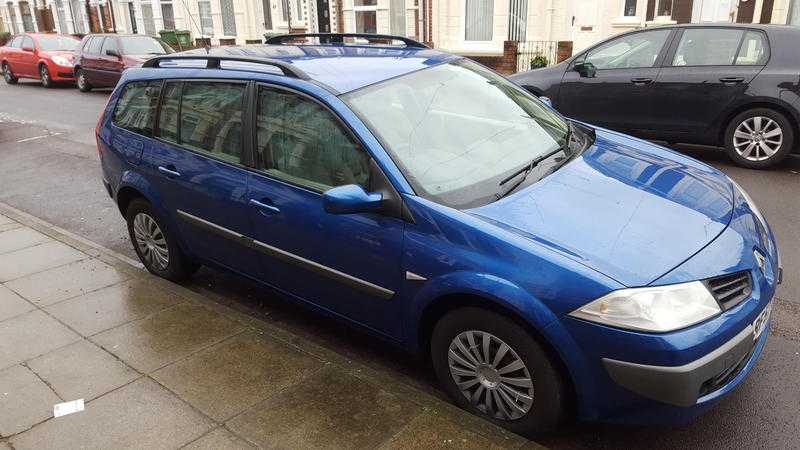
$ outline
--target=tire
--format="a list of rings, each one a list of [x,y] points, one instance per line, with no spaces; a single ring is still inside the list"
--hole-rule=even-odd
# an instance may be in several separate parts
[[[130,238],[138,257],[148,271],[163,278],[176,282],[185,281],[200,267],[193,262],[183,253],[169,229],[165,226],[163,221],[146,200],[138,198],[131,201],[127,209],[126,216]]]
[[[563,377],[542,346],[521,326],[506,317],[487,310],[473,307],[466,307],[449,312],[434,327],[431,340],[431,360],[440,383],[458,406],[523,436],[531,437],[554,429],[566,419],[568,405]],[[484,337],[488,332],[490,347],[488,360],[491,364],[505,342],[509,348],[495,366],[501,370],[518,361],[524,364],[522,368],[507,372],[502,376],[516,379],[516,384],[502,383],[498,378],[498,374],[484,364],[477,364],[478,370],[471,370],[468,365],[485,361],[483,347]],[[512,411],[509,387],[533,398],[526,406],[524,397],[515,396],[516,400],[523,399],[522,403],[514,401],[521,409],[510,415],[506,412]],[[472,351],[479,352],[467,357],[455,342],[457,338],[461,340],[464,349],[470,352],[468,332],[473,332],[473,342],[478,342]],[[472,372],[481,374],[475,376],[463,376],[452,373],[451,362],[458,373]],[[456,381],[456,376],[467,389],[467,393],[462,392]],[[503,392],[507,398],[502,409],[496,398],[503,399]],[[492,391],[492,399],[487,410],[486,396]],[[531,381],[529,387],[524,387],[520,382],[526,378]],[[468,399],[467,394],[478,400],[474,403]],[[456,354],[456,358],[452,357],[451,346]]]
[[[18,80],[18,78],[14,76],[9,64],[7,62],[2,65],[4,79],[6,83],[10,85],[17,84]]]
[[[53,82],[48,69],[46,65],[42,64],[39,69],[42,86],[46,88],[52,88],[54,83]]]
[[[78,88],[81,92],[88,92],[92,90],[92,86],[91,85],[86,78],[85,72],[81,69],[76,69],[75,74],[76,83]]]
[[[763,108],[755,108],[739,114],[731,120],[726,129],[725,136],[725,149],[730,158],[738,165],[746,168],[761,169],[771,167],[779,163],[791,153],[794,143],[794,128],[785,115],[771,109]]]

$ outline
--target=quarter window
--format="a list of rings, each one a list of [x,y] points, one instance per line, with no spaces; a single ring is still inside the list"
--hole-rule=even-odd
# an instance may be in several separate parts
[[[591,51],[585,60],[599,69],[644,68],[653,66],[671,30],[658,30],[631,34],[608,42]]]
[[[162,81],[158,81],[152,81],[132,82],[126,85],[118,101],[113,114],[112,120],[117,126],[139,134],[148,135],[152,134]]]
[[[367,188],[369,179],[369,157],[342,127],[332,113],[317,103],[297,94],[285,91],[261,87],[258,94],[257,117],[257,153],[259,168],[268,174],[283,180],[319,191],[323,191],[336,186],[355,184]]]
[[[685,29],[682,36],[672,63],[673,66],[700,66],[733,65],[743,31],[731,29],[700,29]]]
[[[754,31],[748,31],[745,35],[738,53],[735,64],[738,65],[765,65],[769,56],[768,45],[765,37],[763,33]]]

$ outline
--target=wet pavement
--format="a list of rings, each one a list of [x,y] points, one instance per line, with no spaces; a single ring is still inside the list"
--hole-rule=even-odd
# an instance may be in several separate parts
[[[388,448],[518,448],[531,443],[479,419],[410,384],[389,370],[376,370],[269,323],[220,304],[194,292],[151,275],[109,251],[0,203],[0,312],[0,449],[127,448]],[[86,410],[54,418],[53,405],[83,398]]]

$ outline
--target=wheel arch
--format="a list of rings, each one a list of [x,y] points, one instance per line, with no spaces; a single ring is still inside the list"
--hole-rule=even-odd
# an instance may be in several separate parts
[[[727,112],[719,123],[717,139],[717,144],[725,146],[725,135],[731,121],[738,115],[749,110],[761,108],[768,109],[778,112],[786,116],[792,126],[793,135],[797,138],[800,137],[800,125],[797,113],[794,112],[791,106],[773,101],[763,100],[759,100],[738,105]],[[795,148],[793,152],[798,151]]]

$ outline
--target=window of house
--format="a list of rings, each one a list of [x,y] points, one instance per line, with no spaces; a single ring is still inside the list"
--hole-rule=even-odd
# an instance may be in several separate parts
[[[735,65],[764,65],[769,57],[769,48],[764,33],[753,31],[748,31],[745,35],[736,58]]]
[[[173,6],[172,2],[161,2],[161,9],[163,21],[163,25],[164,29],[171,30],[175,29],[175,22]]]
[[[198,6],[200,22],[201,30],[204,35],[213,35],[213,20],[211,14],[211,6],[210,1],[206,0],[198,1]]]
[[[162,81],[151,81],[133,82],[126,85],[115,108],[112,119],[117,126],[139,134],[148,135],[152,134]]]
[[[223,34],[229,36],[234,36],[237,34],[236,27],[235,14],[233,2],[232,0],[221,0],[220,2],[223,30]]]
[[[466,0],[465,19],[465,40],[470,41],[488,41],[492,40],[493,34],[493,14],[494,0]]]
[[[509,16],[508,20],[509,32],[509,40],[514,41],[521,42],[526,40],[527,21],[528,9],[528,0],[509,0]]]
[[[407,36],[406,23],[406,0],[390,0],[390,32],[395,35],[403,36]]]
[[[377,33],[377,0],[354,0],[354,10],[356,26],[356,32],[361,33]]]
[[[146,35],[156,36],[156,32],[154,19],[152,5],[151,3],[147,3],[141,2],[141,8],[144,26]]]
[[[742,31],[733,29],[703,28],[685,29],[672,62],[672,66],[698,66],[733,65],[736,54],[742,35]]]
[[[298,94],[260,86],[256,117],[258,167],[266,173],[277,178],[318,191],[323,191],[336,186],[356,184],[368,189],[369,173],[369,158],[365,151],[354,141],[331,112],[317,103]]]
[[[297,12],[296,16],[295,18],[299,21],[303,21],[304,19],[303,11],[302,6],[302,0],[295,0],[295,8]]]
[[[265,30],[273,30],[272,15],[271,4],[270,0],[262,0],[263,17],[264,21],[263,23]]]
[[[673,0],[658,0],[656,12],[656,16],[665,17],[671,17],[672,13],[673,5]]]
[[[26,32],[34,32],[33,17],[32,17],[29,3],[26,1],[20,1],[18,4],[20,11],[23,24],[23,30]]]
[[[642,68],[653,66],[671,30],[655,30],[627,35],[610,41],[591,51],[586,58],[586,62],[590,62],[598,69]]]
[[[637,0],[623,0],[623,16],[628,17],[632,17],[636,16],[636,10]]]
[[[800,25],[800,0],[790,0],[787,12],[787,19],[786,24],[791,25]]]

